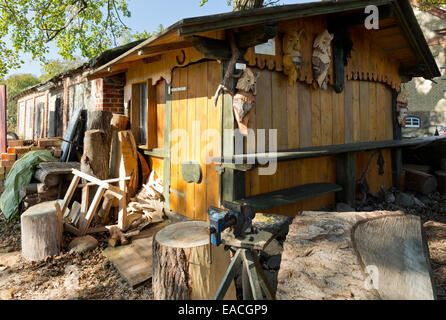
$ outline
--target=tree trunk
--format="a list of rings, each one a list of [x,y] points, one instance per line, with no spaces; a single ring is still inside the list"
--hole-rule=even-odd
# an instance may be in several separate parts
[[[233,11],[239,11],[246,10],[263,7],[264,1],[265,0],[233,0]]]
[[[51,201],[38,204],[28,209],[21,217],[21,230],[22,252],[22,257],[27,260],[32,261],[39,261],[44,259],[49,256],[56,256],[60,254],[61,242],[61,232],[63,227],[62,222],[62,217],[59,216],[55,206],[55,201]]]
[[[212,300],[230,263],[230,257],[228,252],[224,250],[223,246],[217,247],[212,246],[212,264],[209,263],[209,244],[208,223],[200,221],[189,221],[171,225],[158,232],[154,238],[152,251],[153,263],[153,276],[152,281],[155,300]],[[233,283],[226,294],[226,299],[235,299],[235,288]]]

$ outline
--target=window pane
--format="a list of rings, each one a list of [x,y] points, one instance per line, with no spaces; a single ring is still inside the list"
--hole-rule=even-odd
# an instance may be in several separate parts
[[[144,83],[140,85],[140,143],[146,145],[147,143],[147,83]]]

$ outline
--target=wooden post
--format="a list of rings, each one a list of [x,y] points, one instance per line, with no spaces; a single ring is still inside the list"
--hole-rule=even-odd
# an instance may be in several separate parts
[[[208,223],[200,221],[189,221],[170,225],[158,232],[154,238],[152,254],[153,260],[153,291],[155,300],[212,300],[216,293],[230,263],[229,253],[225,251],[223,246],[212,248],[212,264],[209,263],[209,242]],[[225,299],[235,299],[235,288],[232,282]]]
[[[7,114],[6,116],[7,102],[6,85],[0,85],[0,152],[2,153],[6,153],[7,151],[7,125],[6,120]]]
[[[343,187],[342,191],[337,193],[336,197],[338,202],[343,202],[348,204],[351,206],[355,206],[356,196],[356,162],[355,153],[351,152],[337,155],[337,162],[336,166],[337,178],[337,183]]]
[[[403,169],[402,150],[401,148],[397,148],[392,150],[392,170],[393,186],[399,189],[401,189],[401,177]]]

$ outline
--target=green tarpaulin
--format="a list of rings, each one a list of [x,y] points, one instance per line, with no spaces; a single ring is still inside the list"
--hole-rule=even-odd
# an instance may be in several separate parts
[[[18,208],[21,201],[19,192],[22,186],[29,184],[38,164],[42,162],[57,162],[60,160],[53,157],[50,151],[46,150],[42,150],[40,151],[34,151],[26,153],[22,158],[15,162],[9,173],[5,182],[5,189],[0,198],[0,209],[7,219],[9,219],[14,216],[18,216],[19,213]]]

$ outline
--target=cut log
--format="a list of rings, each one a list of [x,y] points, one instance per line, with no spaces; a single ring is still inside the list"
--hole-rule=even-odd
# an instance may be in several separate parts
[[[108,219],[111,208],[113,203],[113,199],[115,199],[115,198],[111,193],[107,192],[104,195],[104,197],[101,208],[99,210],[97,215],[100,219],[101,224],[106,224],[106,223]]]
[[[137,191],[138,187],[138,155],[137,148],[135,140],[131,131],[119,131],[118,136],[119,144],[121,153],[119,159],[119,178],[131,177],[129,182],[124,181],[120,182],[120,189],[123,190],[126,183],[128,187],[128,197],[134,197]]]
[[[425,195],[428,195],[433,192],[437,189],[437,180],[434,176],[427,173],[416,170],[410,169],[406,169],[406,189],[418,192]]]
[[[109,137],[103,131],[97,130],[90,130],[85,133],[84,144],[84,152],[81,161],[81,171],[102,180],[108,179],[109,168],[109,164],[110,146],[106,144],[109,140]]]
[[[62,217],[59,217],[55,205],[56,201],[51,201],[38,204],[30,208],[21,215],[21,230],[22,252],[22,257],[27,260],[32,261],[39,261],[51,256],[56,256],[60,254],[61,243],[60,234],[63,229],[62,221]]]
[[[276,298],[280,300],[331,300],[430,299],[434,298],[428,251],[422,235],[422,225],[419,217],[406,215],[402,212],[375,211],[377,212],[349,212],[345,213],[327,212],[305,212],[300,216],[296,217],[290,227],[285,243],[279,271]]]
[[[157,233],[154,238],[152,251],[153,261],[153,291],[155,300],[209,300],[213,299],[230,263],[229,252],[225,251],[223,246],[212,248],[212,264],[209,263],[209,242],[208,223],[199,221],[187,221],[168,226]],[[235,287],[232,283],[225,299],[235,299]]]
[[[54,187],[58,185],[60,182],[60,176],[56,174],[51,174],[46,171],[45,171],[42,169],[37,169],[34,174],[34,178],[44,184],[50,187]]]
[[[38,191],[37,183],[32,183],[34,184],[30,184],[22,186],[20,192],[20,198],[26,198],[27,196],[36,195]]]

